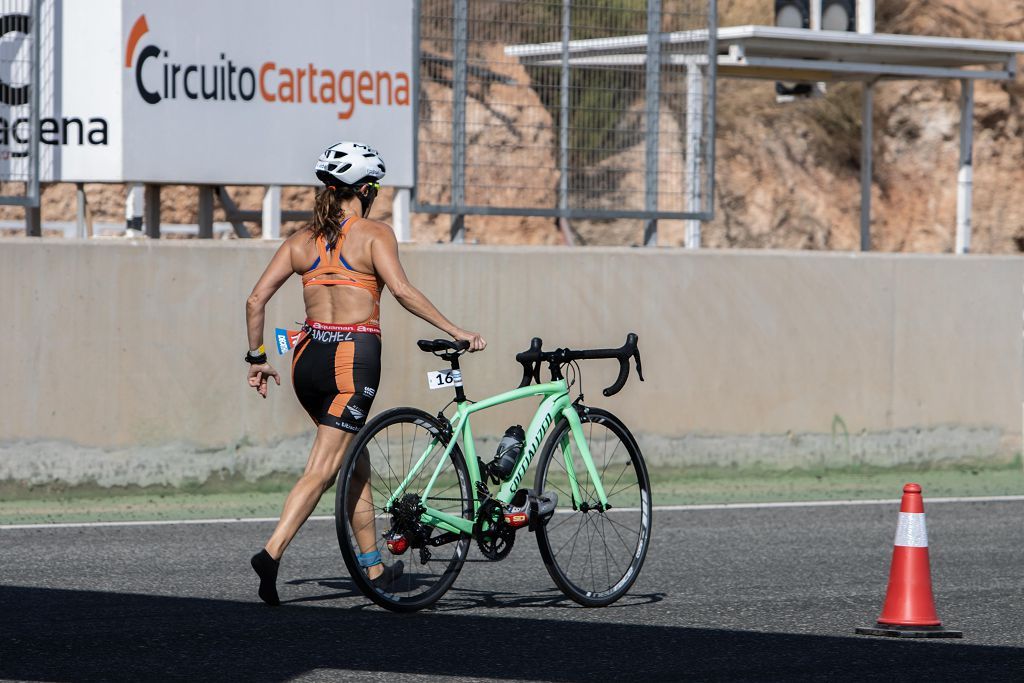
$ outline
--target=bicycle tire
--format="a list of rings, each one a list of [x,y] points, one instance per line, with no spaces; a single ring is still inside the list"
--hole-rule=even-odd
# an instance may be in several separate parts
[[[414,545],[402,560],[407,568],[401,577],[385,590],[375,586],[358,562],[357,553],[367,551],[359,546],[352,520],[359,513],[354,506],[364,503],[360,529],[372,524],[375,548],[387,559],[391,555],[380,529],[390,530],[396,518],[393,510],[384,510],[383,506],[416,462],[417,431],[427,432],[419,441],[424,450],[433,438],[439,440],[405,493],[418,495],[429,480],[446,445],[445,429],[438,419],[421,410],[410,408],[395,408],[378,415],[358,433],[351,443],[337,481],[335,518],[337,535],[342,555],[354,583],[364,595],[381,607],[398,612],[417,611],[433,605],[451,586],[461,570],[468,552],[470,534],[463,534],[456,540],[440,546],[428,548],[430,555],[427,560]],[[456,444],[449,456],[450,462],[432,492],[432,498],[447,493],[446,500],[455,501],[444,511],[469,519],[473,516],[473,503],[469,475],[461,449]],[[364,487],[363,481],[369,482],[369,500],[374,512],[372,522],[366,521],[365,496],[361,500],[354,487]],[[413,434],[411,449],[405,447],[406,434]],[[370,475],[363,480],[357,471],[359,467]],[[397,440],[403,448],[392,455]],[[425,528],[432,535],[438,530]],[[443,508],[443,501],[435,507]]]
[[[594,509],[600,501],[579,455],[567,421],[562,417],[547,440],[537,465],[535,488],[538,493],[553,489],[560,497],[555,513],[536,533],[540,553],[550,576],[564,594],[581,605],[595,607],[610,605],[626,594],[639,576],[649,547],[652,524],[652,505],[648,472],[638,445],[624,423],[610,412],[595,408],[586,408],[580,416],[595,467],[599,470],[610,508],[606,510]],[[560,444],[566,438],[585,507],[575,507]],[[600,542],[605,552],[580,554],[581,562],[573,564],[582,534],[585,542]],[[608,438],[594,439],[594,426],[599,426],[607,432]],[[612,453],[608,453],[608,444],[615,441]],[[559,481],[561,472],[566,474],[564,482]],[[611,560],[612,547],[618,559]]]

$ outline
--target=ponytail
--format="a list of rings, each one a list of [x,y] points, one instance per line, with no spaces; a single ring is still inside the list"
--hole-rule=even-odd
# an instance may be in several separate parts
[[[314,207],[311,228],[313,240],[322,237],[329,248],[333,248],[337,243],[341,230],[341,223],[344,213],[343,203],[356,196],[355,190],[347,186],[337,187],[324,186],[317,191]]]
[[[362,184],[366,189],[365,193],[357,193],[354,187],[345,185],[321,187],[317,192],[315,199],[311,228],[313,240],[322,237],[328,247],[333,249],[337,243],[341,230],[341,222],[344,215],[344,209],[343,204],[355,197],[359,197],[363,217],[368,216],[371,207],[377,195],[379,186],[370,178],[371,182]]]

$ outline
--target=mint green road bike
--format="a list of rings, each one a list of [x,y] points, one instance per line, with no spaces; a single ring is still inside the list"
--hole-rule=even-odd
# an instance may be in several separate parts
[[[419,348],[451,363],[451,370],[432,373],[431,381],[455,389],[455,414],[449,419],[442,410],[435,416],[415,408],[395,408],[376,416],[354,438],[337,481],[336,526],[341,552],[356,586],[375,603],[393,611],[414,611],[433,605],[452,585],[465,562],[472,540],[487,560],[503,560],[513,548],[518,531],[535,532],[542,560],[556,585],[571,599],[585,606],[607,606],[622,597],[635,582],[644,562],[651,536],[652,508],[649,476],[638,444],[622,421],[607,411],[584,405],[582,390],[574,401],[569,390],[580,378],[579,360],[617,359],[620,364],[618,379],[602,393],[609,397],[625,386],[632,357],[642,382],[643,378],[636,334],[628,334],[625,345],[616,349],[542,351],[542,340],[534,338],[530,349],[515,356],[525,371],[519,388],[476,402],[466,399],[458,360],[469,344],[440,340],[418,342]],[[470,418],[478,411],[529,397],[540,397],[540,404],[525,433],[524,443],[511,469],[482,461],[476,454]],[[404,573],[386,585],[368,578],[366,567],[379,561],[377,552],[389,566],[403,561]],[[539,452],[533,489],[521,489],[526,472]],[[547,362],[552,381],[540,383],[541,364]],[[570,369],[574,384],[567,382],[562,370]]]

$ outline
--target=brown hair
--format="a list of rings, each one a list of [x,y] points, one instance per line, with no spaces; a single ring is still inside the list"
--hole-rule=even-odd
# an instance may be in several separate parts
[[[336,187],[324,186],[318,190],[316,195],[311,226],[312,238],[322,237],[327,245],[332,248],[336,244],[341,232],[341,221],[344,214],[343,203],[356,196],[355,189],[346,186]]]

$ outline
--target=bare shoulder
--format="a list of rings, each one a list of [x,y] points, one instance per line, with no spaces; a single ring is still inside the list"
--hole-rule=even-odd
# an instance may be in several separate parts
[[[371,239],[389,239],[394,242],[394,231],[388,224],[371,219],[363,219],[357,224],[360,229],[365,231],[365,235]]]
[[[311,241],[311,237],[312,235],[310,227],[307,225],[295,231],[283,242],[291,247],[299,245],[303,245]]]
[[[312,247],[312,234],[309,226],[304,226],[290,235],[282,244],[282,249],[286,249],[290,254],[294,271],[299,272],[309,265],[306,263],[308,254]]]

